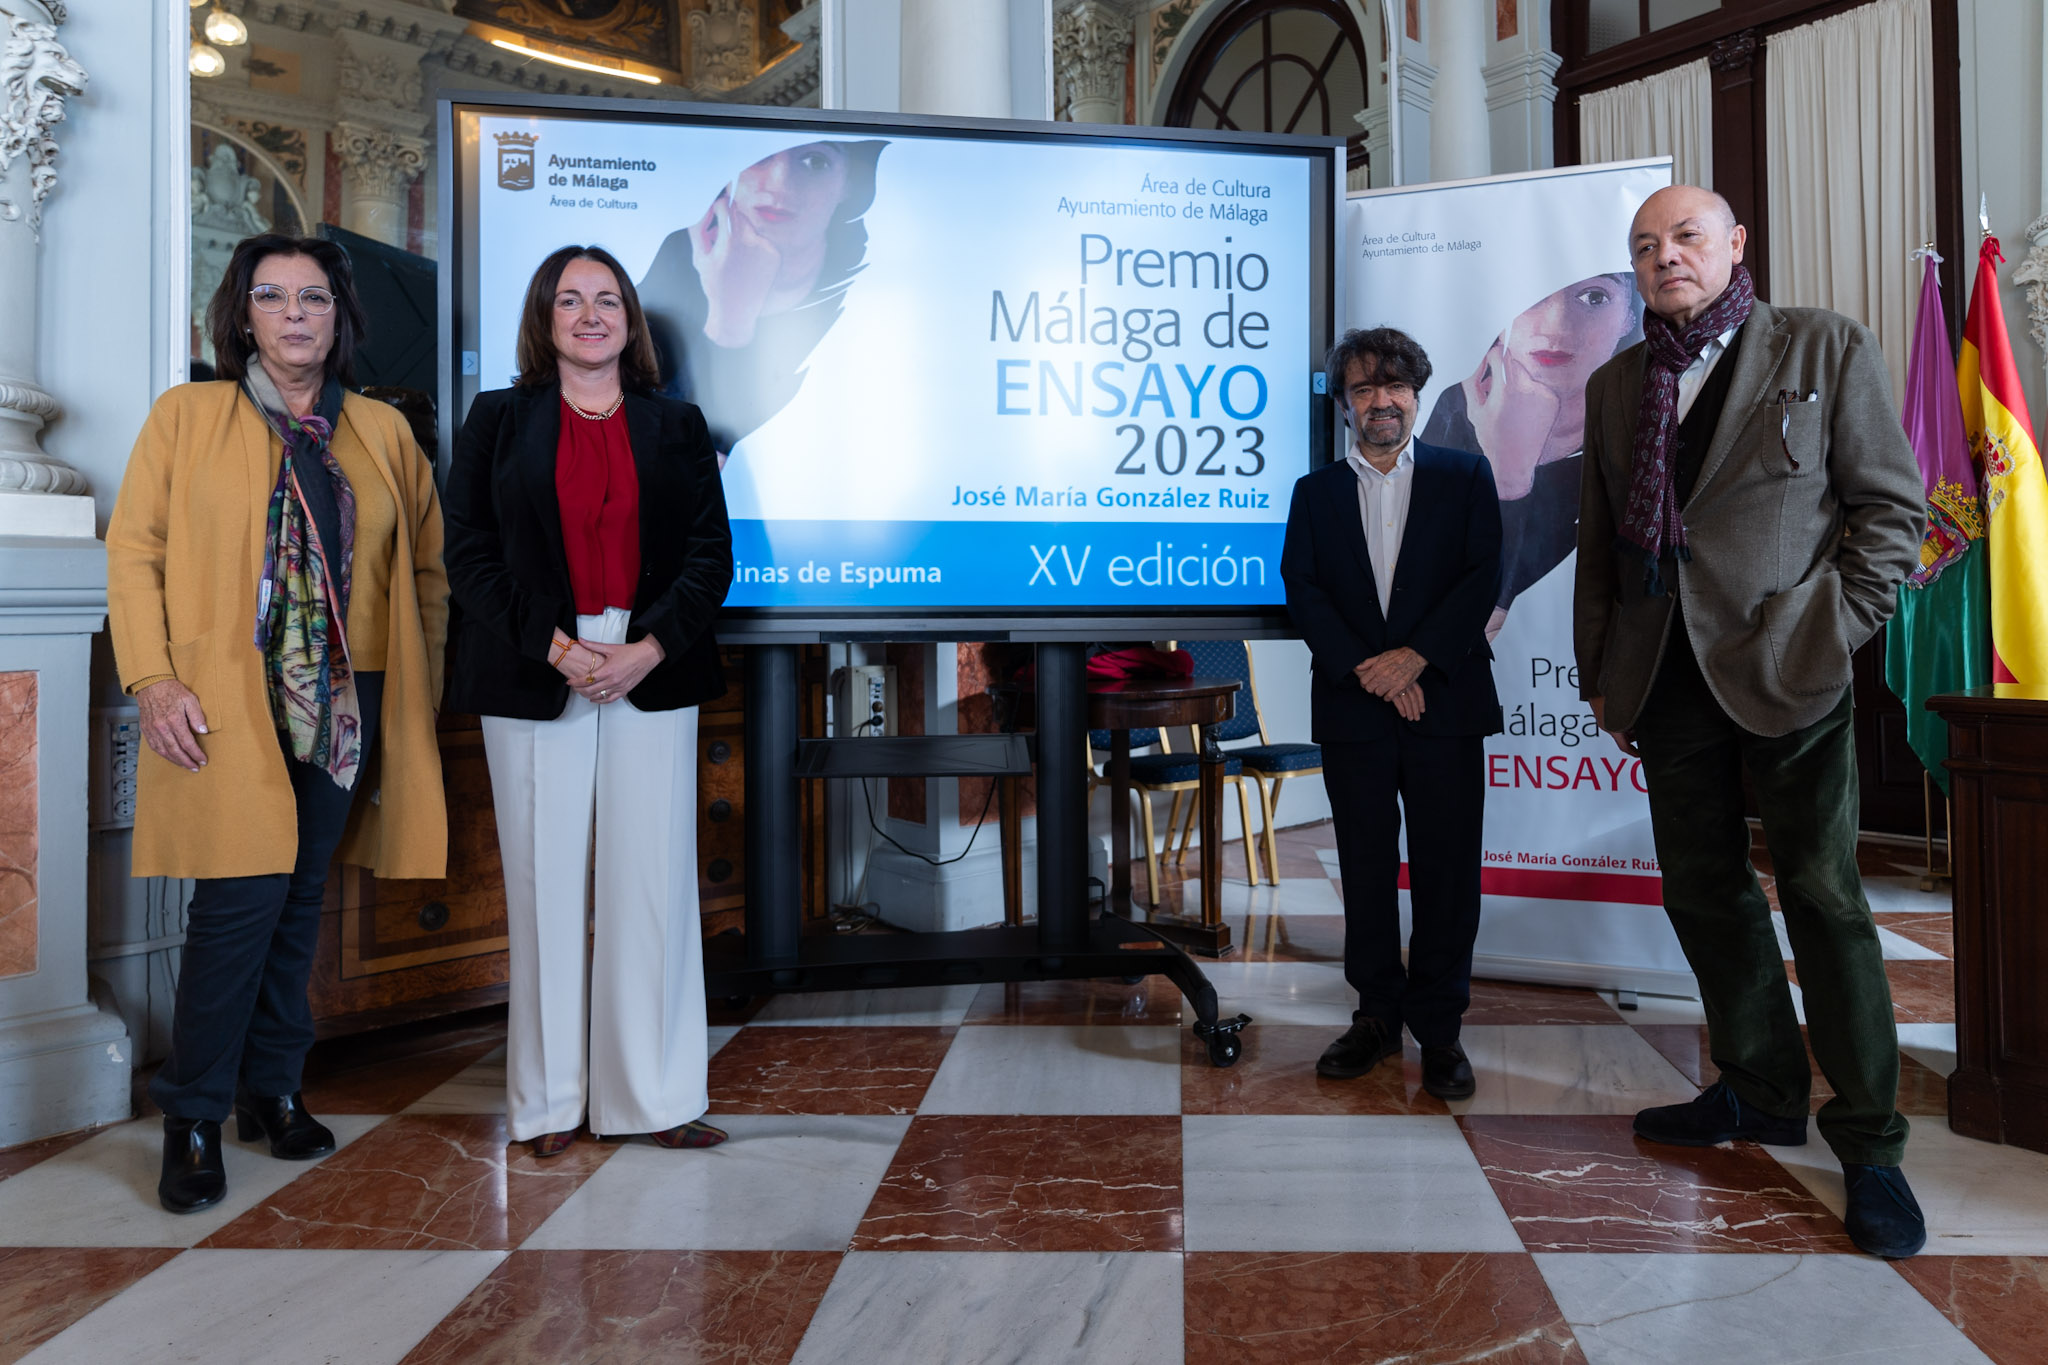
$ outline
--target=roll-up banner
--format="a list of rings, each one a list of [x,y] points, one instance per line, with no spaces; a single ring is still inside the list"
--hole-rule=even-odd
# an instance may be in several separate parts
[[[1416,435],[1425,442],[1481,453],[1489,460],[1503,505],[1503,586],[1489,629],[1507,730],[1487,740],[1483,900],[1474,971],[1484,976],[1674,994],[1696,995],[1695,983],[1664,913],[1641,765],[1600,732],[1580,695],[1573,655],[1572,599],[1587,378],[1607,359],[1641,340],[1642,307],[1630,271],[1627,229],[1644,198],[1672,181],[1668,158],[1358,193],[1347,204],[1348,326],[1395,325],[1421,342],[1435,369],[1421,396]]]

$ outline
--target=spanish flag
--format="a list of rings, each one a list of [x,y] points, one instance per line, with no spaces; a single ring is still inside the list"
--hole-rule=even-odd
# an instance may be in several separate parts
[[[1993,682],[2048,683],[2048,482],[2032,431],[2000,304],[1996,266],[2004,260],[1996,238],[1985,235],[1964,329],[1958,372],[1960,398],[1970,449],[1982,475],[1990,563]]]

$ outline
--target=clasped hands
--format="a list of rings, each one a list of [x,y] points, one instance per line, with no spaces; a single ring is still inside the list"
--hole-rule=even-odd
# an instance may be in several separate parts
[[[1425,709],[1424,695],[1418,681],[1427,661],[1412,648],[1401,646],[1371,657],[1356,665],[1353,671],[1363,689],[1393,705],[1404,720],[1412,722],[1420,718]]]
[[[666,656],[661,646],[651,635],[633,643],[603,644],[571,639],[557,630],[551,649],[552,662],[578,695],[601,706],[623,698]]]

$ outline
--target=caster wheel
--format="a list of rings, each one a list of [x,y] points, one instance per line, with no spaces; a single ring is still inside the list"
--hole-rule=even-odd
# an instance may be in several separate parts
[[[1136,985],[1142,982],[1146,979],[1144,975],[1140,974],[1138,975],[1129,975],[1120,978],[1121,984],[1128,986]]]
[[[1240,1013],[1232,1019],[1209,1024],[1197,1022],[1192,1030],[1205,1043],[1211,1065],[1219,1068],[1233,1066],[1241,1054],[1241,1041],[1238,1035],[1252,1021],[1249,1016]]]
[[[751,996],[739,995],[724,998],[723,1003],[726,1008],[733,1010],[742,1010],[751,1002]]]

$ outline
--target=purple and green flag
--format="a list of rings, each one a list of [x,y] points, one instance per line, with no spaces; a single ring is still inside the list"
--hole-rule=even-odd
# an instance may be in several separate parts
[[[1924,706],[1930,696],[1977,686],[1992,680],[1989,575],[1981,481],[1970,451],[1935,268],[1939,257],[1925,252],[1920,305],[1906,379],[1902,419],[1924,476],[1928,521],[1917,569],[1899,589],[1898,610],[1886,628],[1886,682],[1905,704],[1909,744],[1945,793],[1949,790],[1947,725]]]

